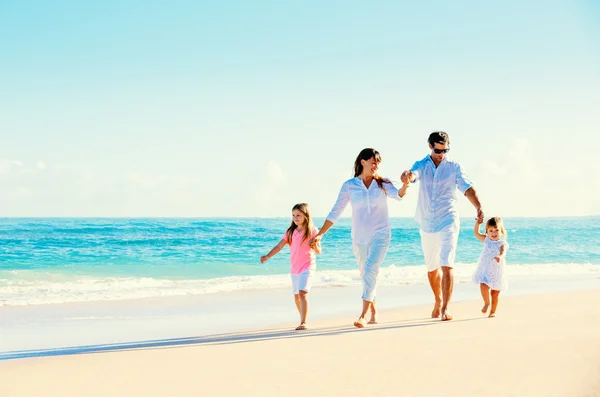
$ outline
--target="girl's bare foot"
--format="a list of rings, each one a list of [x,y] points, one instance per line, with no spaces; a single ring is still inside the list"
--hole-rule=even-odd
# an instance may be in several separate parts
[[[489,316],[487,317],[492,318],[496,317],[495,316],[495,313],[494,312],[490,312]]]
[[[379,323],[377,321],[377,313],[371,313],[371,317],[368,323],[369,324],[375,324]]]
[[[436,302],[434,306],[434,308],[431,315],[432,318],[439,318],[441,313],[441,302]]]
[[[482,309],[481,308],[482,313],[486,313],[489,307],[489,304],[487,303],[485,303]]]
[[[295,330],[307,330],[307,328],[306,323],[301,323],[297,328],[296,326]]]
[[[364,328],[366,323],[365,319],[362,317],[361,317],[356,321],[354,322],[354,326],[358,328]]]

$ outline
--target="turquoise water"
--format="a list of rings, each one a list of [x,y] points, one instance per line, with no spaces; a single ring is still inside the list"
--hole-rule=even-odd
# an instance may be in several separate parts
[[[234,218],[208,219],[100,219],[0,218],[0,304],[4,305],[116,299],[172,295],[186,295],[240,289],[280,288],[288,285],[289,253],[286,249],[263,265],[258,260],[278,242],[291,221],[287,218],[270,219]],[[507,259],[513,273],[537,277],[582,274],[598,275],[600,265],[600,217],[580,217],[576,218],[506,218],[505,224],[509,232],[510,250]],[[420,282],[423,272],[418,226],[412,218],[392,219],[392,241],[384,265],[382,281],[390,284]],[[354,285],[357,281],[356,267],[351,248],[350,219],[343,219],[332,228],[323,240],[323,254],[318,256],[317,263],[321,285]],[[457,254],[457,271],[463,266],[464,278],[476,262],[482,246],[472,235],[473,220],[463,219]],[[323,219],[316,219],[317,227]]]

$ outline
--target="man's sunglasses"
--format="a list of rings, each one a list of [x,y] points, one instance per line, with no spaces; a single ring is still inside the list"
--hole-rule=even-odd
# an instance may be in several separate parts
[[[433,150],[436,154],[440,154],[449,152],[450,150],[450,148],[443,149],[439,149],[435,148]]]

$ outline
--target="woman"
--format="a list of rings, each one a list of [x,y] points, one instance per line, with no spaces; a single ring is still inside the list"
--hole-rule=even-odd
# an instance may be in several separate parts
[[[311,246],[315,246],[339,218],[349,202],[352,208],[352,231],[353,249],[359,268],[363,285],[362,304],[362,311],[358,320],[353,324],[362,329],[366,323],[365,317],[370,308],[371,314],[369,324],[377,324],[377,312],[375,304],[376,284],[379,268],[385,257],[390,242],[391,232],[387,204],[387,197],[399,200],[405,195],[409,184],[404,184],[399,191],[389,180],[378,175],[377,171],[381,158],[379,152],[371,148],[361,150],[354,163],[354,178],[350,179],[343,183],[336,202],[326,219],[318,234],[308,242]]]

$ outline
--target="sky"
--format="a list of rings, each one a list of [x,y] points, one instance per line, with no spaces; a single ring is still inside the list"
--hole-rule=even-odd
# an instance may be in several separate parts
[[[0,217],[289,217],[294,203],[308,202],[315,217],[326,217],[343,182],[353,176],[353,161],[362,148],[373,147],[383,155],[379,173],[397,182],[401,172],[428,154],[427,135],[437,129],[450,133],[451,158],[460,162],[476,188],[487,214],[508,217],[539,217],[600,215],[600,179],[597,166],[600,143],[600,2],[594,0],[478,2],[474,1],[233,1],[228,2],[108,0],[100,2],[3,0],[0,4]],[[415,213],[417,192],[414,186],[402,202],[389,202],[390,216],[409,217]],[[465,197],[459,203],[461,217],[476,215]]]

